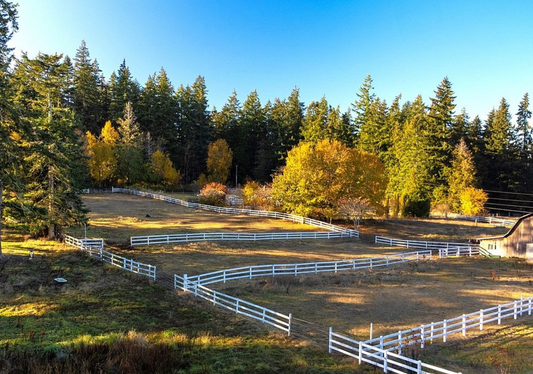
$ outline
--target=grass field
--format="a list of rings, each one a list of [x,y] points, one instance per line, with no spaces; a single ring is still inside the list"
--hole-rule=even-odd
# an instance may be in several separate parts
[[[177,370],[166,371],[153,362],[151,370],[128,372],[211,373],[349,373],[374,373],[376,369],[357,366],[338,356],[330,357],[322,344],[328,326],[352,334],[359,339],[368,339],[369,323],[374,322],[374,336],[423,323],[440,320],[533,294],[533,272],[531,266],[515,259],[450,259],[412,264],[385,269],[314,276],[267,278],[216,286],[228,293],[294,316],[297,340],[289,339],[260,325],[184,295],[177,297],[171,292],[140,278],[103,265],[61,246],[51,246],[45,241],[20,242],[18,237],[11,237],[6,253],[14,254],[0,273],[3,297],[0,303],[0,347],[8,343],[20,348],[4,350],[0,363],[21,361],[28,350],[38,348],[39,353],[23,360],[39,365],[46,365],[46,352],[72,353],[69,357],[82,360],[86,366],[96,361],[115,369],[119,366],[139,367],[139,358],[159,356]],[[375,220],[362,225],[363,240],[336,240],[222,243],[195,243],[183,245],[128,249],[121,245],[112,249],[134,258],[154,264],[163,272],[194,274],[236,266],[341,259],[363,256],[376,256],[406,250],[370,245],[373,233],[391,237],[463,241],[469,238],[504,233],[506,229],[457,221],[429,220]],[[221,215],[191,210],[162,202],[125,195],[84,196],[87,205],[92,209],[88,237],[104,237],[107,242],[123,243],[129,236],[158,230],[160,224],[164,230],[233,231],[232,222],[249,231],[301,230],[305,227],[287,222]],[[434,345],[412,355],[446,368],[469,373],[532,373],[533,325],[526,317],[513,324],[478,336],[474,334],[447,345]],[[136,352],[120,362],[107,362],[110,352]],[[50,280],[58,275],[69,279],[68,284],[58,289]],[[27,250],[36,248],[36,259],[27,261]],[[79,229],[71,234],[81,236]]]

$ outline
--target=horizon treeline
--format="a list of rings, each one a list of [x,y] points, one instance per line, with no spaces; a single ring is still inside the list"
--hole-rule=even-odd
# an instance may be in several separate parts
[[[408,203],[440,203],[451,193],[449,181],[454,171],[454,149],[459,147],[473,165],[469,170],[475,186],[481,189],[514,192],[531,192],[533,173],[529,100],[527,92],[515,110],[504,98],[486,118],[471,117],[465,109],[457,110],[452,84],[446,77],[438,84],[430,101],[426,104],[420,95],[402,102],[401,94],[389,103],[375,95],[370,74],[358,90],[354,88],[355,98],[351,107],[343,111],[323,97],[306,104],[301,101],[298,87],[286,97],[262,103],[256,90],[251,92],[241,101],[234,90],[222,108],[209,110],[207,84],[201,75],[190,85],[174,86],[164,69],[149,76],[143,86],[135,79],[125,61],[106,80],[84,41],[72,59],[61,54],[39,54],[32,58],[25,54],[15,60],[7,43],[17,28],[15,6],[4,0],[0,1],[6,10],[2,18],[0,109],[2,117],[0,187],[8,214],[16,222],[26,222],[35,232],[48,226],[48,234],[53,237],[54,225],[66,225],[83,219],[83,207],[75,193],[86,186],[109,186],[113,184],[140,184],[153,182],[150,163],[155,153],[174,178],[181,179],[182,186],[190,185],[206,172],[208,145],[224,138],[234,155],[229,180],[268,182],[283,168],[288,152],[302,142],[315,143],[324,139],[338,140],[347,146],[374,154],[384,163],[388,181],[386,205],[396,212]],[[111,171],[98,181],[90,176],[88,143],[104,142],[113,132],[115,141],[121,143],[122,157]],[[516,123],[510,119],[516,113]]]

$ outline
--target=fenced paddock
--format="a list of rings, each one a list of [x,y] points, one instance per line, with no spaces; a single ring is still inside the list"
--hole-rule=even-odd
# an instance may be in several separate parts
[[[149,277],[154,280],[156,280],[156,266],[135,261],[135,260],[120,256],[108,251],[104,250],[104,239],[79,239],[69,236],[65,236],[64,242],[69,245],[77,248],[89,254],[90,256],[95,257],[111,265],[119,267],[127,271]]]
[[[317,220],[309,218],[286,213],[270,211],[221,207],[203,204],[194,203],[164,195],[136,190],[119,188],[112,188],[112,193],[125,193],[148,198],[164,201],[169,203],[176,204],[189,208],[202,210],[219,213],[239,215],[245,215],[257,217],[261,217],[279,219],[325,229],[334,232],[344,232],[350,237],[359,238],[359,233],[357,230],[349,229]]]

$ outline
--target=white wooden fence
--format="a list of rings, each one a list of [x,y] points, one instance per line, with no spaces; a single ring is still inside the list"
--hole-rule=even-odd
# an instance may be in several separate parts
[[[468,255],[470,256],[480,254],[480,248],[479,244],[445,242],[431,242],[416,240],[410,240],[387,238],[383,236],[376,236],[375,241],[376,244],[382,244],[394,247],[398,247],[433,250],[441,252],[443,257]]]
[[[325,229],[334,232],[343,232],[347,233],[349,237],[359,238],[359,234],[358,230],[348,229],[321,221],[296,215],[278,212],[257,210],[222,207],[196,203],[186,201],[159,194],[135,190],[119,188],[112,188],[112,192],[117,193],[127,193],[139,196],[146,197],[184,206],[184,207],[209,211],[220,213],[245,215],[270,218],[279,219],[295,222]]]
[[[452,213],[448,213],[447,215],[441,214],[432,214],[432,217],[444,218],[444,217],[452,219],[462,220],[475,222],[488,223],[497,226],[513,226],[517,221],[510,218],[504,218],[488,216],[489,217],[483,216],[469,216]]]
[[[232,296],[223,293],[206,287],[195,282],[194,283],[188,280],[186,275],[182,277],[174,274],[174,288],[192,293],[196,296],[213,303],[213,305],[228,309],[238,314],[252,318],[275,327],[290,334],[291,330],[292,314],[286,315]]]
[[[88,253],[88,254],[114,266],[120,267],[124,270],[146,276],[155,280],[156,278],[156,266],[139,262],[120,256],[108,251],[104,250],[104,239],[77,239],[70,236],[65,236],[64,242],[69,245],[73,246]]]
[[[373,365],[382,369],[386,373],[410,374],[414,373],[419,374],[462,374],[427,364],[419,360],[415,360],[380,348],[360,341],[355,340],[343,335],[334,332],[330,326],[329,333],[329,352],[338,352],[353,358],[357,359],[359,364],[366,363]]]
[[[454,318],[424,325],[407,330],[402,330],[395,333],[378,337],[364,342],[371,345],[377,345],[381,349],[389,351],[397,351],[401,354],[402,347],[419,343],[423,349],[426,343],[441,338],[443,342],[447,342],[447,336],[454,334],[461,334],[466,337],[466,330],[477,328],[482,331],[485,325],[492,323],[496,323],[500,325],[502,320],[508,318],[516,319],[525,314],[531,316],[533,309],[533,298],[521,299],[468,314],[464,314]]]
[[[184,275],[183,277],[194,284],[206,285],[240,279],[249,279],[268,276],[293,275],[297,276],[303,274],[327,272],[336,272],[385,266],[408,262],[418,261],[426,259],[432,259],[432,253],[430,250],[424,251],[408,252],[385,256],[370,258],[358,258],[346,260],[317,262],[286,264],[278,264],[260,265],[228,269],[191,276]]]
[[[131,246],[149,245],[205,241],[254,241],[277,240],[294,240],[317,239],[328,239],[353,237],[350,233],[344,231],[338,232],[331,232],[284,232],[262,233],[238,233],[226,232],[204,233],[173,234],[165,235],[137,236],[130,237],[130,242]]]

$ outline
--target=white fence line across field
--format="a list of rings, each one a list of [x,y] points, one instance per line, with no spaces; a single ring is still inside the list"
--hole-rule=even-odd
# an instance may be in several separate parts
[[[69,236],[65,236],[64,242],[69,245],[73,246],[88,253],[88,254],[114,266],[120,267],[124,270],[149,277],[155,280],[156,278],[156,266],[139,262],[120,256],[108,251],[104,250],[104,239],[79,239]]]
[[[174,288],[192,293],[196,296],[213,303],[213,305],[228,309],[238,314],[252,318],[275,327],[290,334],[291,330],[292,314],[286,315],[244,300],[223,293],[189,281],[186,275],[182,277],[174,274]]]
[[[228,269],[191,276],[184,275],[188,281],[196,284],[205,285],[240,279],[249,279],[268,276],[293,275],[298,275],[314,273],[346,271],[360,269],[372,268],[428,259],[432,259],[432,250],[425,250],[423,251],[408,252],[385,256],[369,258],[362,258],[334,261],[315,262],[288,264],[278,264],[260,265]]]
[[[175,198],[159,194],[135,190],[120,188],[112,188],[112,193],[127,193],[139,196],[160,200],[190,208],[222,213],[233,214],[239,214],[252,216],[272,218],[285,220],[322,228],[334,232],[343,232],[347,233],[349,237],[354,237],[359,238],[359,233],[357,230],[349,229],[313,219],[286,213],[247,209],[220,207],[190,202]]]
[[[500,325],[502,320],[509,318],[517,319],[527,313],[528,317],[532,315],[533,307],[533,298],[521,299],[468,314],[464,314],[454,318],[424,325],[407,330],[402,330],[395,333],[378,337],[364,342],[364,343],[377,346],[381,349],[389,351],[397,351],[401,354],[402,347],[419,343],[423,349],[425,346],[426,342],[432,342],[437,339],[442,338],[443,342],[447,342],[447,336],[454,334],[461,334],[465,337],[467,330],[477,328],[482,331],[485,325],[492,323],[496,323]]]
[[[513,226],[517,221],[509,218],[504,218],[488,216],[469,216],[452,213],[448,213],[446,216],[443,214],[436,214],[431,217],[454,219],[468,221],[476,222],[487,223],[497,226]]]
[[[226,232],[204,233],[175,234],[143,236],[134,236],[130,238],[130,246],[151,245],[188,242],[209,241],[254,241],[277,240],[294,240],[317,239],[322,239],[345,238],[352,236],[346,232],[331,232],[285,232],[263,233],[238,233]]]
[[[409,240],[389,238],[380,236],[375,236],[375,244],[384,244],[384,245],[401,247],[418,249],[439,250],[449,250],[447,251],[442,251],[444,257],[447,257],[446,253],[450,253],[450,255],[458,255],[453,252],[459,250],[461,255],[469,254],[467,255],[479,254],[480,250],[479,244],[462,243],[452,242],[441,242],[425,241]]]
[[[338,352],[353,358],[357,359],[359,364],[366,363],[373,365],[382,369],[385,373],[410,374],[462,374],[445,369],[403,356],[360,341],[355,340],[340,334],[333,332],[331,326],[329,330],[328,348],[330,354],[334,351]]]

